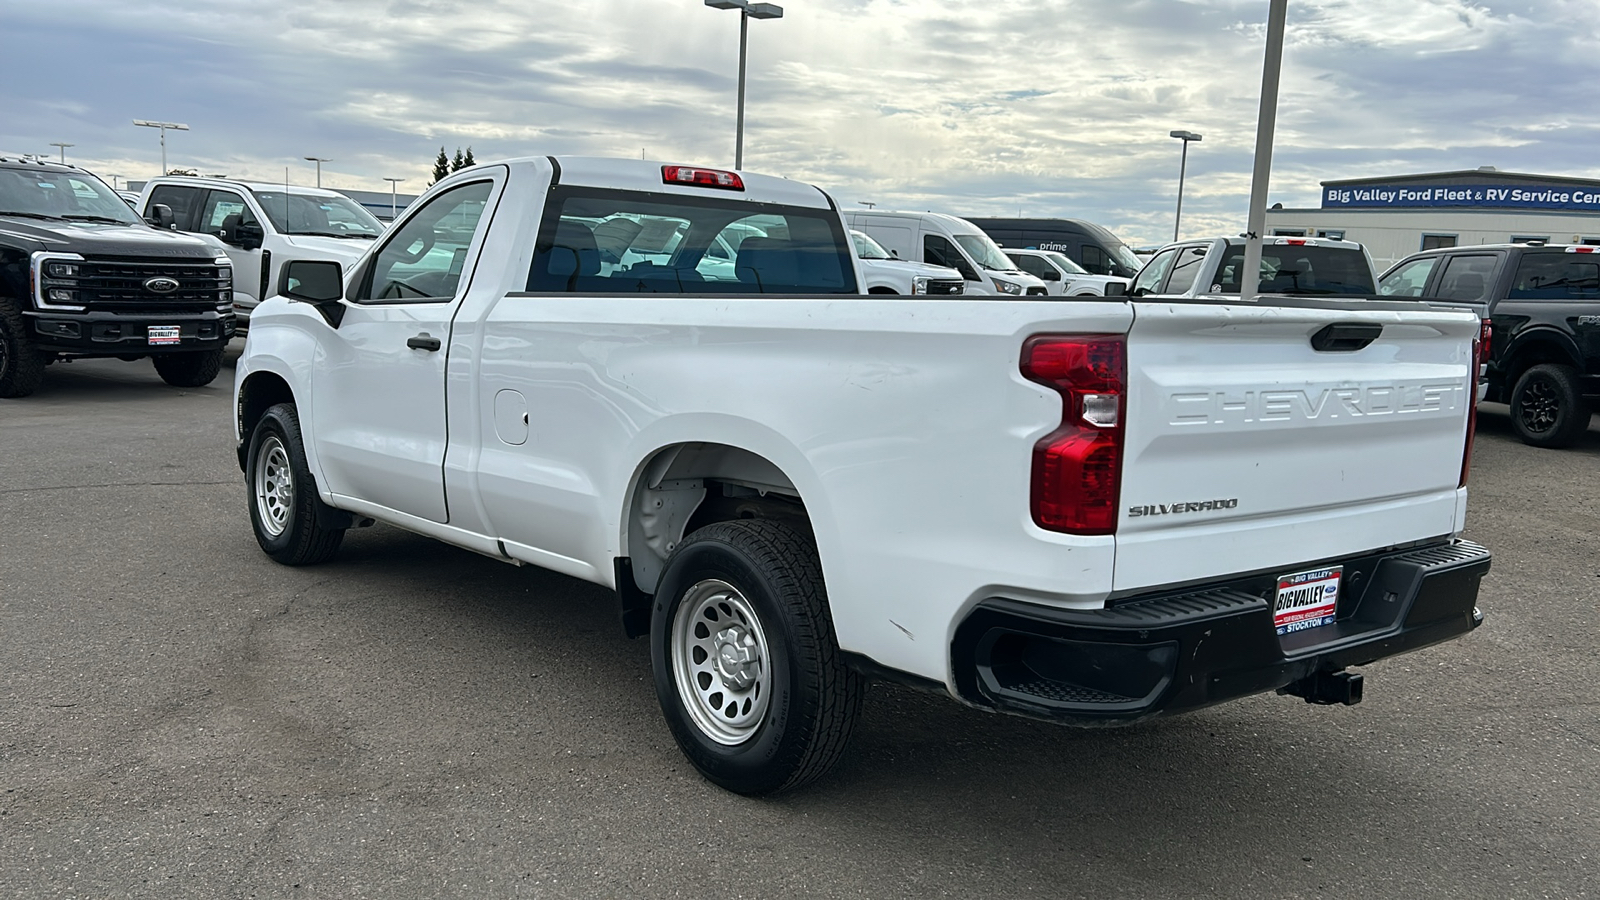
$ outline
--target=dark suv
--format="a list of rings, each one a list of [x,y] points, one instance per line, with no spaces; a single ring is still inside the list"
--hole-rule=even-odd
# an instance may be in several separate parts
[[[1380,278],[1379,293],[1470,307],[1493,324],[1486,399],[1510,404],[1513,429],[1526,444],[1542,447],[1567,447],[1577,442],[1588,429],[1592,402],[1600,398],[1600,247],[1529,243],[1449,247],[1417,253],[1399,262]]]
[[[143,221],[116,192],[92,174],[72,166],[0,157],[0,397],[23,397],[38,389],[46,365],[59,359],[107,357],[135,360],[150,356],[159,375],[169,384],[194,388],[212,382],[220,370],[224,347],[234,333],[231,262],[199,239],[171,231],[172,212],[164,206],[153,210],[154,222]]]

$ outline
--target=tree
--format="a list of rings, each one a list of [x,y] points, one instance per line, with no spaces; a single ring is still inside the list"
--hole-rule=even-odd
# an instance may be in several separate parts
[[[463,164],[463,168],[475,165],[475,161],[470,144],[466,149]]]
[[[446,154],[444,147],[441,146],[438,156],[433,167],[433,178],[430,184],[436,183],[448,176],[450,173],[450,162],[449,158]]]
[[[465,160],[461,148],[458,147],[451,165],[451,172],[459,171],[465,167]]]

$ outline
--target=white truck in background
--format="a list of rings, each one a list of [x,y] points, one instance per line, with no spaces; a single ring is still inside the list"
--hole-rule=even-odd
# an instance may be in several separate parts
[[[1130,279],[1112,275],[1097,275],[1089,273],[1058,250],[1015,249],[1002,247],[1003,252],[1021,269],[1041,279],[1047,286],[1052,296],[1120,296],[1126,292]]]
[[[282,266],[289,261],[305,259],[335,260],[348,266],[360,257],[383,230],[383,224],[359,204],[334,190],[193,176],[161,176],[144,184],[134,209],[151,218],[160,204],[171,210],[172,220],[164,225],[197,236],[228,256],[234,268],[234,311],[239,332],[247,331],[252,311],[259,302],[276,291]]]
[[[1360,243],[1339,240],[1273,236],[1264,238],[1257,292],[1290,296],[1364,297],[1377,295],[1377,275],[1370,255]],[[1134,297],[1151,296],[1193,298],[1240,293],[1245,247],[1244,237],[1233,236],[1177,242],[1160,248],[1136,275],[1127,292]]]
[[[1287,297],[1284,304],[865,296],[844,215],[823,191],[784,178],[633,160],[530,158],[475,166],[437,183],[351,268],[320,260],[288,263],[285,291],[260,305],[236,374],[236,431],[254,535],[273,560],[299,566],[331,559],[348,529],[380,521],[517,565],[538,565],[614,589],[625,633],[648,637],[657,699],[680,748],[707,779],[754,795],[794,788],[820,775],[842,754],[872,676],[920,685],[983,708],[1067,723],[1116,725],[1277,689],[1316,703],[1356,703],[1363,683],[1349,668],[1462,635],[1482,621],[1474,602],[1490,554],[1464,540],[1477,316],[1415,303]],[[709,253],[730,232],[742,235],[730,262]]]
[[[851,230],[851,236],[862,275],[864,292],[871,294],[927,295],[956,295],[964,293],[965,282],[961,272],[951,268],[901,259],[884,248],[863,231]]]
[[[871,209],[851,211],[845,214],[850,227],[864,232],[900,259],[913,260],[957,270],[965,280],[965,294],[1015,297],[1048,295],[1048,290],[1043,281],[1019,269],[981,229],[963,219],[945,214],[906,212]]]

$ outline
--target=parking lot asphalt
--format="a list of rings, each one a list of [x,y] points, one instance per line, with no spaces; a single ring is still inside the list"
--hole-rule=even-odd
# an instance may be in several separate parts
[[[677,751],[656,707],[645,644],[621,637],[608,591],[534,568],[519,569],[383,526],[352,532],[333,563],[298,570],[272,564],[254,545],[229,428],[232,356],[216,384],[197,390],[167,388],[146,362],[92,361],[53,366],[36,396],[0,404],[0,896],[36,898],[761,897],[1600,897],[1600,574],[1599,427],[1574,451],[1537,451],[1511,438],[1504,407],[1484,406],[1474,462],[1468,534],[1496,552],[1480,600],[1487,624],[1465,639],[1366,667],[1366,701],[1356,707],[1318,707],[1268,695],[1126,729],[1078,730],[974,711],[937,696],[875,685],[846,763],[808,791],[765,801],[739,798],[702,781]]]

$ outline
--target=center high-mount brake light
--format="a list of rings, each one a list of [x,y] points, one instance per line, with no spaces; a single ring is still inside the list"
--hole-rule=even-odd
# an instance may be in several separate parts
[[[1030,338],[1023,347],[1020,369],[1024,377],[1057,391],[1062,397],[1063,408],[1061,425],[1036,443],[1033,455],[1030,504],[1034,523],[1047,530],[1082,535],[1114,534],[1117,522],[1124,437],[1126,369],[1125,341],[1123,335],[1043,335]]]
[[[744,191],[744,186],[741,178],[736,172],[675,165],[663,165],[662,170],[663,183],[676,184],[729,190]]]

